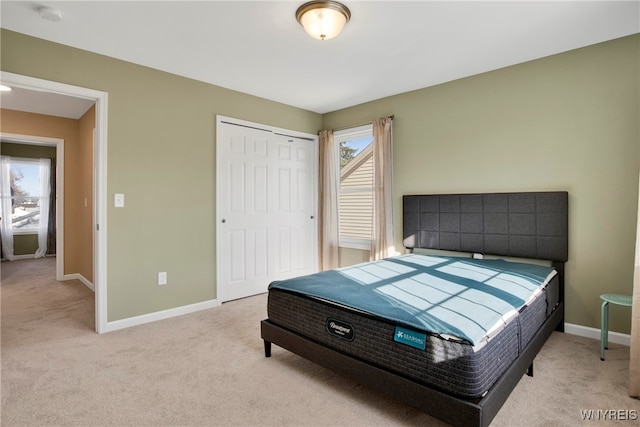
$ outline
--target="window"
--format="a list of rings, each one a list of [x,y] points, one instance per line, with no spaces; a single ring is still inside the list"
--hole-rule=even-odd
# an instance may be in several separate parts
[[[44,198],[49,196],[43,194],[43,189],[46,188],[41,181],[44,175],[41,169],[47,166],[42,166],[39,159],[16,158],[12,157],[9,162],[9,172],[10,194],[2,194],[3,199],[10,198],[10,204],[2,206],[10,206],[11,214],[11,221],[10,226],[13,230],[13,234],[28,234],[37,233],[40,223],[41,206],[43,206]]]
[[[339,242],[340,247],[370,250],[371,244],[372,226],[373,190],[373,139],[372,126],[368,125],[334,132],[334,139],[337,147],[339,147],[340,175],[338,196],[339,212]]]

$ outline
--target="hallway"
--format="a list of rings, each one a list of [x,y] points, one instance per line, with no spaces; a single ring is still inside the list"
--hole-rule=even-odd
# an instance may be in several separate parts
[[[3,262],[0,266],[0,284],[1,340],[3,349],[15,345],[25,344],[25,339],[35,342],[45,342],[52,339],[58,340],[74,336],[95,333],[95,314],[94,293],[78,280],[60,281],[55,280],[56,266],[56,257]]]

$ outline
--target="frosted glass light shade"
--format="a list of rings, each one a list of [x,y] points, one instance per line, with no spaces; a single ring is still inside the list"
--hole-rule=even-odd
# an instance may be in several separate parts
[[[336,37],[342,30],[345,25],[350,19],[350,10],[340,3],[333,1],[311,1],[300,6],[296,13],[296,17],[307,33],[312,37],[321,40],[327,40]]]

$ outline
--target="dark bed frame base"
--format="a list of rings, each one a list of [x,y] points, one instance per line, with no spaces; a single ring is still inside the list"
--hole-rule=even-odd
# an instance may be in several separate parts
[[[473,401],[448,394],[399,375],[383,368],[352,357],[275,324],[267,319],[260,322],[265,348],[265,356],[270,357],[272,343],[400,401],[453,425],[468,426],[488,426],[525,373],[533,375],[533,360],[554,330],[564,332],[564,264],[568,259],[568,192],[552,192],[498,193],[403,196],[403,244],[408,249],[423,248],[535,259],[552,260],[559,277],[559,304],[514,362],[481,399]]]
[[[399,401],[409,405],[453,425],[466,426],[488,426],[509,396],[524,374],[533,374],[533,360],[548,338],[554,330],[561,330],[563,326],[563,303],[560,304],[535,335],[522,353],[492,387],[484,397],[478,401],[471,401],[453,396],[401,376],[366,362],[338,352],[328,347],[283,328],[266,319],[261,322],[261,335],[264,341],[266,358],[271,356],[271,343],[275,344],[317,364],[332,370]]]

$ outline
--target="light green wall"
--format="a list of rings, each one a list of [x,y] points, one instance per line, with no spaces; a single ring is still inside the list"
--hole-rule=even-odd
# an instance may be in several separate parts
[[[215,114],[306,132],[364,122],[394,113],[394,192],[397,248],[401,248],[401,195],[419,193],[566,190],[570,193],[570,259],[567,265],[567,322],[598,328],[599,294],[607,292],[631,293],[640,155],[640,36],[629,37],[421,90],[389,97],[323,116],[270,101],[7,31],[1,30],[1,68],[6,71],[109,92],[108,161],[108,195],[126,193],[125,209],[108,208],[108,321],[115,320],[215,298]],[[630,317],[627,309],[611,309],[610,329],[628,334]],[[188,220],[183,222],[184,209],[179,205],[181,200],[197,200]],[[156,272],[169,272],[169,285],[161,288],[156,285]],[[350,260],[361,258],[357,253],[342,254]]]
[[[57,154],[56,147],[39,145],[23,144],[4,142],[0,143],[0,153],[4,155],[27,158],[48,158],[55,159]]]
[[[208,300],[215,299],[215,119],[217,114],[314,134],[321,128],[321,118],[318,114],[248,95],[9,31],[1,30],[1,69],[5,71],[108,92],[108,119],[107,200],[112,201],[114,193],[125,193],[125,207],[116,209],[111,202],[107,210],[108,224],[108,285],[107,290],[108,322]],[[158,271],[167,271],[169,285],[160,287],[156,284]]]
[[[634,257],[640,154],[640,36],[636,35],[436,86],[390,97],[324,115],[323,128],[334,128],[369,120],[394,113],[394,203],[396,248],[402,248],[401,196],[406,194],[435,193],[567,190],[570,196],[569,260],[567,264],[566,319],[570,323],[599,328],[599,295],[603,293],[631,293]],[[611,310],[610,329],[625,333],[630,332],[630,310],[616,306]]]
[[[14,237],[14,255],[34,255],[38,247],[38,234],[15,234]]]
[[[343,267],[370,261],[370,251],[361,250],[357,249],[345,248],[339,248],[339,266]]]

